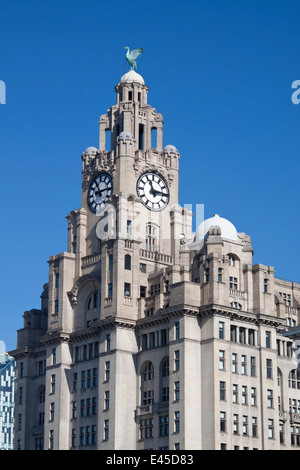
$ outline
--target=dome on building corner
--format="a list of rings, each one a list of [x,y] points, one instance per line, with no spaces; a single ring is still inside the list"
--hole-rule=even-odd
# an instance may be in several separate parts
[[[135,82],[139,83],[143,85],[145,84],[143,77],[133,70],[130,70],[130,71],[123,75],[120,80],[120,84],[125,83],[131,83]]]
[[[96,154],[98,151],[98,149],[94,147],[89,147],[82,153],[89,154],[89,155]]]
[[[131,132],[127,131],[122,131],[117,138],[117,142],[119,143],[121,141],[135,141],[135,140]]]
[[[178,153],[178,152],[177,148],[173,145],[166,145],[163,150],[164,153]]]
[[[195,242],[201,241],[205,239],[211,229],[218,228],[220,229],[220,234],[218,230],[217,232],[220,236],[225,239],[234,241],[238,241],[238,236],[237,231],[235,227],[231,222],[226,219],[221,217],[217,214],[210,218],[203,221],[198,227],[196,231],[195,238]]]

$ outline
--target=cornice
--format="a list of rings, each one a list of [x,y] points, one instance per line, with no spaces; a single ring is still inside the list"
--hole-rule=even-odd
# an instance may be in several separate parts
[[[45,348],[41,348],[41,347],[34,348],[24,347],[25,348],[21,348],[11,351],[9,351],[9,355],[13,357],[16,360],[31,358],[36,358],[46,356],[46,352]]]
[[[284,319],[260,313],[250,312],[239,310],[229,307],[220,306],[220,305],[211,304],[207,306],[201,307],[199,309],[199,315],[202,317],[213,315],[219,315],[229,317],[231,321],[235,321],[255,324],[257,326],[263,325],[270,326],[280,329],[285,325]]]
[[[68,342],[70,338],[70,333],[59,331],[57,332],[49,332],[49,333],[45,335],[40,337],[39,340],[41,343],[48,346],[48,345],[66,342]]]

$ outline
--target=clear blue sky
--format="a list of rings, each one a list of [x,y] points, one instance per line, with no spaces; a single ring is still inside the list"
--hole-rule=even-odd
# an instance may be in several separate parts
[[[141,1],[1,0],[0,51],[0,79],[6,82],[7,104],[0,106],[1,204],[1,219],[0,340],[5,341],[8,351],[16,346],[16,330],[23,326],[23,312],[40,306],[40,295],[43,285],[48,279],[48,258],[67,249],[67,223],[65,217],[72,210],[80,207],[81,187],[81,154],[89,146],[98,146],[98,119],[115,101],[114,87],[127,69],[123,46],[144,47],[144,53],[138,64],[138,70],[151,90],[147,101],[164,116],[164,144],[174,144],[181,153],[180,204],[205,204],[205,218],[217,213],[233,222],[237,230],[251,235],[255,253],[254,262],[274,266],[279,277],[300,281],[299,233],[300,107],[291,103],[291,82],[300,79],[299,47],[300,43],[300,2],[295,0],[185,0]]]

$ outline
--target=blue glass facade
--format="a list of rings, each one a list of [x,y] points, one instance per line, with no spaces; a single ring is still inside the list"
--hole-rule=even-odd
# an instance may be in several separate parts
[[[14,413],[14,399],[15,377],[15,360],[7,354],[0,355],[0,450],[12,450],[13,448]]]

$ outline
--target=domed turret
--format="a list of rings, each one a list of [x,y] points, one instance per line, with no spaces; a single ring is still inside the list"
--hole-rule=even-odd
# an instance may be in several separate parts
[[[226,219],[221,217],[216,213],[214,216],[202,222],[198,227],[196,231],[195,242],[204,241],[208,234],[215,234],[220,236],[225,239],[234,241],[238,241],[238,237],[237,230],[231,222]]]
[[[123,75],[120,80],[120,84],[124,84],[127,83],[127,84],[135,82],[144,85],[145,83],[143,77],[133,70],[130,70],[130,71]]]

